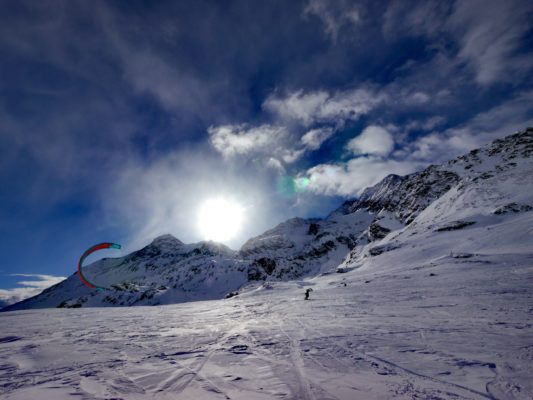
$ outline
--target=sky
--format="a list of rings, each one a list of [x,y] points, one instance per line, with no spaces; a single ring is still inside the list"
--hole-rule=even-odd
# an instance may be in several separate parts
[[[292,1],[96,1],[67,0],[0,2],[0,304],[22,299],[74,273],[79,255],[93,244],[106,241],[122,243],[123,251],[103,255],[122,255],[146,245],[158,235],[169,233],[188,243],[205,239],[197,224],[200,204],[218,197],[239,205],[243,211],[242,228],[226,244],[236,250],[248,239],[291,217],[322,217],[390,173],[407,174],[441,162],[533,124],[533,55],[533,3],[527,0],[385,1],[312,0]]]

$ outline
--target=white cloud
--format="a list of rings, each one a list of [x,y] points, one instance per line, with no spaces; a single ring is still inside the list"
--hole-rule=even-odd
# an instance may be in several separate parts
[[[384,16],[384,22],[382,26],[383,35],[388,39],[396,39],[399,34],[406,34],[415,36],[432,34],[441,30],[451,7],[451,2],[443,2],[436,0],[429,0],[422,2],[405,0],[403,1],[390,2]]]
[[[360,194],[364,188],[373,185],[386,176],[392,173],[403,175],[419,170],[431,163],[442,163],[452,158],[484,145],[497,138],[511,134],[533,124],[530,105],[533,101],[533,91],[525,91],[516,95],[512,100],[476,115],[464,124],[438,132],[431,132],[405,145],[391,154],[394,144],[389,131],[392,127],[383,128],[375,126],[367,127],[360,136],[350,141],[348,147],[357,154],[368,154],[370,155],[356,157],[344,163],[321,164],[307,170],[305,174],[310,180],[309,189],[316,193],[328,195],[353,196]],[[438,117],[431,117],[415,127],[431,128],[440,124],[443,120]]]
[[[497,82],[520,82],[522,78],[528,74],[533,65],[533,56],[517,55],[517,51],[522,44],[531,26],[529,22],[530,16],[533,11],[532,1],[512,0],[461,0],[450,2],[431,0],[420,2],[406,0],[399,2],[391,2],[384,15],[383,34],[388,40],[394,40],[400,35],[425,36],[441,40],[445,37],[454,41],[458,48],[458,54],[452,56],[469,66],[474,73],[476,82],[483,86]],[[440,54],[444,54],[449,50],[449,46],[441,47]]]
[[[531,27],[529,19],[533,10],[533,3],[525,1],[509,0],[505,1],[497,0],[460,0],[455,3],[454,11],[448,22],[448,27],[457,39],[461,46],[459,56],[476,70],[476,81],[481,84],[488,84],[493,82],[510,80],[512,73],[518,70],[528,73],[533,65],[531,57],[525,58],[516,58],[514,53],[520,45],[523,38]]]
[[[334,129],[329,127],[319,128],[310,130],[299,140],[296,134],[291,134],[286,127],[265,124],[255,127],[244,125],[229,125],[210,127],[208,130],[211,146],[226,158],[230,158],[238,156],[252,158],[259,161],[263,161],[265,165],[279,171],[285,171],[284,164],[292,164],[301,158],[307,150],[315,150],[334,133]]]
[[[206,115],[212,116],[232,102],[218,102],[221,96],[227,96],[231,94],[220,80],[209,81],[207,77],[200,78],[195,71],[183,67],[181,63],[167,55],[155,46],[146,46],[146,42],[133,39],[122,26],[122,16],[114,12],[113,8],[101,4],[97,7],[88,8],[83,12],[89,16],[93,13],[104,36],[105,44],[110,47],[101,50],[110,51],[122,70],[122,78],[127,81],[130,87],[137,93],[150,96],[158,102],[163,108],[172,113],[179,112],[181,118],[188,114],[201,119],[207,119]]]
[[[263,108],[274,113],[282,119],[293,120],[298,121],[305,126],[309,126],[318,122],[334,124],[338,126],[342,126],[346,120],[357,120],[359,117],[368,113],[380,103],[385,100],[385,95],[376,93],[372,90],[362,88],[337,92],[332,94],[324,91],[305,92],[301,90],[296,91],[285,96],[270,95],[263,104]]]
[[[276,114],[283,119],[293,119],[298,120],[306,126],[312,124],[315,120],[321,109],[330,96],[326,91],[317,91],[308,93],[304,93],[303,90],[298,90],[284,97],[270,96],[267,98],[263,104],[263,108]]]
[[[375,184],[388,175],[392,173],[402,175],[410,173],[421,167],[420,163],[409,161],[386,160],[380,157],[369,156],[354,158],[346,163],[338,164],[324,164],[318,165],[308,170],[307,174],[310,179],[309,189],[318,194],[348,196],[360,194],[364,188]]]
[[[310,130],[301,137],[301,142],[307,149],[312,150],[316,150],[321,147],[322,143],[328,139],[334,134],[334,130],[331,128],[318,128]]]
[[[58,283],[67,278],[64,277],[39,274],[10,274],[10,276],[19,276],[23,277],[34,278],[34,280],[26,280],[17,282],[18,285],[23,286],[10,289],[0,289],[0,302],[3,306],[15,303],[36,295],[40,293],[45,289]]]
[[[394,140],[392,134],[386,129],[382,127],[373,125],[365,128],[359,136],[350,140],[347,145],[346,148],[355,154],[370,154],[384,156],[388,156],[394,148]]]
[[[533,120],[531,104],[533,103],[533,90],[527,90],[518,93],[510,100],[478,114],[469,121],[466,124],[472,132],[477,134],[488,135],[492,138],[501,137],[524,128],[533,124]]]
[[[147,93],[153,96],[166,108],[170,111],[184,109],[190,112],[201,109],[205,109],[207,100],[211,94],[209,89],[201,80],[177,70],[160,58],[151,53],[125,48],[117,53],[121,55],[125,70],[125,76],[131,83],[133,88],[142,93]]]
[[[384,100],[384,96],[377,94],[365,89],[355,89],[336,93],[331,96],[323,105],[320,110],[318,117],[320,119],[336,121],[341,120],[356,120],[362,115],[366,114],[371,110],[379,103]]]
[[[226,125],[224,126],[210,127],[208,130],[211,145],[220,153],[226,157],[231,157],[237,155],[255,154],[261,152],[272,150],[287,137],[287,130],[283,127],[267,125],[263,125],[256,127],[249,127],[245,125]]]
[[[211,127],[207,130],[210,136],[210,144],[221,154],[227,159],[239,156],[242,158],[249,159],[262,164],[279,171],[286,170],[283,164],[291,164],[300,159],[305,152],[305,148],[299,145],[294,138],[284,126],[275,126],[266,124],[255,127],[244,125],[230,125]]]
[[[350,4],[344,0],[310,0],[304,11],[304,15],[308,15],[313,14],[320,18],[324,26],[324,31],[331,38],[333,42],[337,42],[338,35],[341,28],[345,25],[356,25],[361,21],[359,10],[352,4]]]
[[[446,122],[446,118],[442,116],[434,116],[425,119],[421,119],[411,120],[405,124],[405,129],[408,131],[417,130],[421,130],[430,131],[443,124]]]
[[[356,120],[362,115],[366,114],[379,103],[384,101],[387,96],[383,94],[377,94],[368,89],[361,88],[337,92],[332,94],[325,91],[320,91],[305,92],[301,90],[290,93],[285,96],[271,95],[263,102],[263,108],[275,114],[277,124],[266,124],[255,126],[243,124],[212,126],[208,129],[210,145],[226,158],[239,156],[261,161],[267,166],[280,171],[285,169],[283,164],[291,164],[298,160],[308,151],[316,150],[339,129],[343,127],[347,120]],[[298,124],[305,126],[314,126],[302,135],[297,132],[302,130]]]
[[[280,148],[279,152],[281,155],[282,160],[287,164],[290,164],[295,162],[296,161],[304,154],[305,150],[303,149],[285,149],[281,150]]]
[[[412,94],[406,99],[406,103],[409,104],[416,105],[420,105],[428,103],[430,100],[430,96],[424,92],[418,91]]]
[[[266,161],[266,164],[268,167],[278,171],[280,174],[284,174],[286,172],[285,168],[281,162],[277,158],[271,157]]]
[[[533,91],[526,91],[519,94],[509,101],[478,114],[462,125],[451,128],[441,132],[433,132],[419,138],[401,151],[412,159],[423,160],[430,162],[442,162],[488,143],[492,140],[511,134],[533,124],[530,105],[533,101]]]
[[[421,137],[413,143],[410,150],[407,150],[412,158],[422,160],[431,160],[434,162],[444,161],[450,158],[450,155],[456,155],[475,147],[477,143],[467,129],[453,129],[444,134],[440,133],[434,133]]]

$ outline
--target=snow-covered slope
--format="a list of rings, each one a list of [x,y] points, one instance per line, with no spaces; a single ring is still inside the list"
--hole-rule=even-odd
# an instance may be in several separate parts
[[[6,310],[53,307],[152,305],[221,298],[251,288],[264,281],[283,281],[327,273],[337,268],[341,272],[363,265],[368,258],[402,247],[416,239],[421,231],[439,235],[447,231],[492,225],[506,219],[512,214],[529,212],[533,207],[533,179],[533,130],[529,129],[496,141],[487,146],[438,166],[433,165],[422,171],[404,177],[390,175],[374,186],[365,190],[359,199],[348,201],[324,219],[291,219],[245,243],[239,251],[234,251],[222,245],[210,242],[186,244],[169,235],[156,238],[152,244],[125,257],[114,259],[105,259],[86,267],[87,274],[102,285],[112,288],[103,292],[86,288],[75,274],[37,296],[6,308]]]
[[[405,217],[406,209],[411,221],[402,229],[397,229],[375,244],[353,249],[341,268],[357,259],[362,263],[366,261],[366,257],[381,254],[427,238],[421,238],[422,233],[431,237],[454,231],[464,231],[466,237],[472,228],[481,228],[490,230],[492,225],[496,225],[505,221],[517,214],[527,219],[533,206],[533,128],[494,142],[485,148],[473,151],[438,167],[430,167],[421,173],[412,174],[403,179],[401,184],[394,189],[394,193],[400,193],[402,197],[409,188],[416,187],[429,194],[430,199],[435,191],[426,190],[423,186],[431,186],[431,181],[426,183],[428,170],[437,171],[443,176],[451,177],[455,185],[446,184],[446,191],[422,208],[418,205],[428,199],[418,196],[419,201],[412,201],[413,208],[395,208],[390,200],[388,192],[373,200],[372,207],[378,214],[391,213],[400,221]],[[517,235],[517,244],[528,243],[527,236]],[[459,247],[468,249],[470,242],[463,242]],[[449,246],[449,252],[458,251],[455,247]],[[368,200],[362,199],[360,204],[366,204]],[[359,209],[358,204],[354,203],[355,209]],[[442,180],[438,186],[443,186]]]
[[[258,279],[264,279],[271,278],[279,280],[293,279],[330,270],[338,265],[350,250],[356,246],[358,237],[366,230],[373,219],[372,214],[365,210],[359,210],[348,215],[336,215],[324,220],[312,219],[308,220],[297,218],[289,220],[255,238],[251,239],[244,244],[239,253],[243,259],[254,259],[256,265],[260,259],[271,266],[271,273],[260,265],[258,269]]]
[[[0,314],[0,398],[7,400],[47,399],[220,399],[247,400],[253,399],[332,400],[417,399],[533,399],[533,229],[533,212],[512,213],[496,216],[490,225],[472,225],[463,229],[438,232],[428,229],[407,233],[400,247],[353,264],[359,267],[344,274],[328,274],[296,281],[272,282],[228,299],[193,302],[157,307],[58,309],[28,310]],[[304,301],[304,290],[313,287],[310,301]]]
[[[236,252],[223,245],[211,242],[202,242],[194,244],[185,244],[170,235],[165,235],[155,239],[151,244],[140,250],[121,258],[109,258],[98,261],[85,268],[86,274],[103,286],[111,288],[104,291],[88,288],[82,283],[76,273],[64,281],[45,290],[39,295],[9,307],[7,310],[52,307],[113,306],[121,306],[147,304],[154,305],[206,299],[222,298],[232,290],[247,282],[245,271],[246,265],[236,257]]]

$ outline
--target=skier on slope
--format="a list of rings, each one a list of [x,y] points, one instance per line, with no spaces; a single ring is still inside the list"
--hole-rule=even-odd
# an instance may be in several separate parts
[[[305,293],[305,300],[309,300],[309,296],[310,292],[314,291],[310,288],[308,288]]]

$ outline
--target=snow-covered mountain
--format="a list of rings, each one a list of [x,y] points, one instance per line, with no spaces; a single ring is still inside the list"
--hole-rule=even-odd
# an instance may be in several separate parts
[[[529,400],[533,398],[533,158],[533,129],[529,129],[439,166],[404,177],[391,176],[369,189],[358,200],[347,202],[323,220],[292,219],[253,239],[238,252],[213,243],[184,244],[172,236],[161,236],[148,246],[123,258],[101,260],[86,269],[101,282],[116,286],[102,293],[85,288],[76,275],[13,308],[73,307],[78,309],[25,310],[0,314],[0,398],[8,400],[85,398],[90,399],[336,399],[376,400],[381,399],[510,399]],[[87,306],[162,304],[181,302],[163,307],[91,308]],[[314,288],[309,301],[304,301],[304,290]],[[233,290],[240,294],[224,299]]]
[[[121,258],[104,259],[85,267],[86,272],[93,280],[112,289],[104,291],[92,290],[82,284],[76,274],[36,296],[3,309],[14,310],[54,307],[119,306],[167,304],[190,301],[222,298],[257,287],[265,282],[285,281],[328,273],[332,271],[345,272],[362,266],[371,258],[408,246],[416,246],[416,242],[453,231],[466,231],[474,227],[491,227],[518,213],[529,213],[533,208],[533,130],[529,128],[438,166],[432,165],[422,171],[402,177],[390,175],[374,186],[366,189],[358,199],[348,201],[324,219],[291,219],[262,234],[247,241],[238,252],[210,241],[186,245],[170,235],[159,236],[148,246]],[[456,244],[450,244],[450,252],[456,252]],[[465,242],[463,252],[471,254]]]

